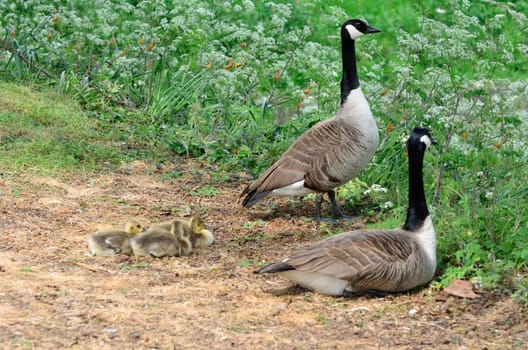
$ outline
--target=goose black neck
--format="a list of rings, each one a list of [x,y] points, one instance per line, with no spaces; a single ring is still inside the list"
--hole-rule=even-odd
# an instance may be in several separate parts
[[[343,104],[348,96],[352,90],[357,89],[360,85],[357,71],[355,49],[355,41],[351,39],[348,35],[342,35],[342,65],[341,94],[341,104]]]
[[[409,167],[409,205],[407,213],[407,218],[404,227],[407,230],[414,231],[420,228],[429,214],[424,191],[423,174],[423,159],[426,146],[420,142],[409,145],[408,149]]]

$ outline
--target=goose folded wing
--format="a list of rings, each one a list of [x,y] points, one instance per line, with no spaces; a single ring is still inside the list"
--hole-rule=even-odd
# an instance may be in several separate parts
[[[371,277],[377,279],[391,273],[392,266],[405,262],[416,250],[414,242],[407,235],[400,235],[390,229],[386,231],[376,231],[376,234],[372,234],[368,231],[362,231],[339,235],[332,237],[306,249],[300,251],[289,257],[285,263],[298,271],[325,274],[349,281],[354,284]]]
[[[242,195],[253,192],[259,193],[266,192],[289,185],[304,179],[305,175],[312,170],[318,159],[326,159],[333,156],[340,149],[343,142],[339,131],[343,126],[341,121],[335,119],[322,122],[307,130],[283,155],[254,182],[244,191]]]

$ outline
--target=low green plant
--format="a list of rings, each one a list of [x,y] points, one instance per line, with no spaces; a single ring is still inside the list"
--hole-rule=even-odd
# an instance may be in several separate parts
[[[200,196],[208,196],[212,197],[218,195],[218,191],[212,186],[207,185],[199,188],[195,190],[191,191],[191,193]]]
[[[316,323],[321,326],[325,326],[328,322],[328,318],[324,315],[320,314],[318,314],[315,319]]]
[[[136,263],[132,263],[127,261],[128,262],[121,263],[117,265],[116,264],[116,269],[124,271],[129,271],[135,269],[144,269],[149,266],[148,262],[142,261]]]
[[[242,268],[254,268],[260,266],[261,266],[264,264],[256,257],[252,258],[245,258],[238,263],[238,266]]]
[[[243,226],[244,228],[251,229],[259,226],[263,226],[266,225],[266,222],[262,220],[257,220],[255,221],[249,221],[244,223]]]

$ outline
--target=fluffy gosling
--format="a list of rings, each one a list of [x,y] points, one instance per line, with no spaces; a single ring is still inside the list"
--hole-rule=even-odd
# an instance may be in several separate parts
[[[124,231],[114,230],[100,231],[88,236],[88,244],[92,255],[106,256],[110,256],[121,253],[129,255],[133,252],[130,243],[130,239],[142,231],[143,227],[138,221],[130,221],[125,224]]]

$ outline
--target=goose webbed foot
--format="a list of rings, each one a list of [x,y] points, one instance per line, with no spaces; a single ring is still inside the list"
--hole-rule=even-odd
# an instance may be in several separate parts
[[[324,199],[322,193],[317,194],[316,199],[316,204],[315,221],[320,222],[326,222],[333,223],[337,222],[341,220],[350,221],[354,221],[359,218],[356,216],[350,216],[344,215],[340,207],[337,205],[335,197],[335,190],[327,192],[332,206],[333,214],[333,218],[325,218],[321,217],[321,205]]]

